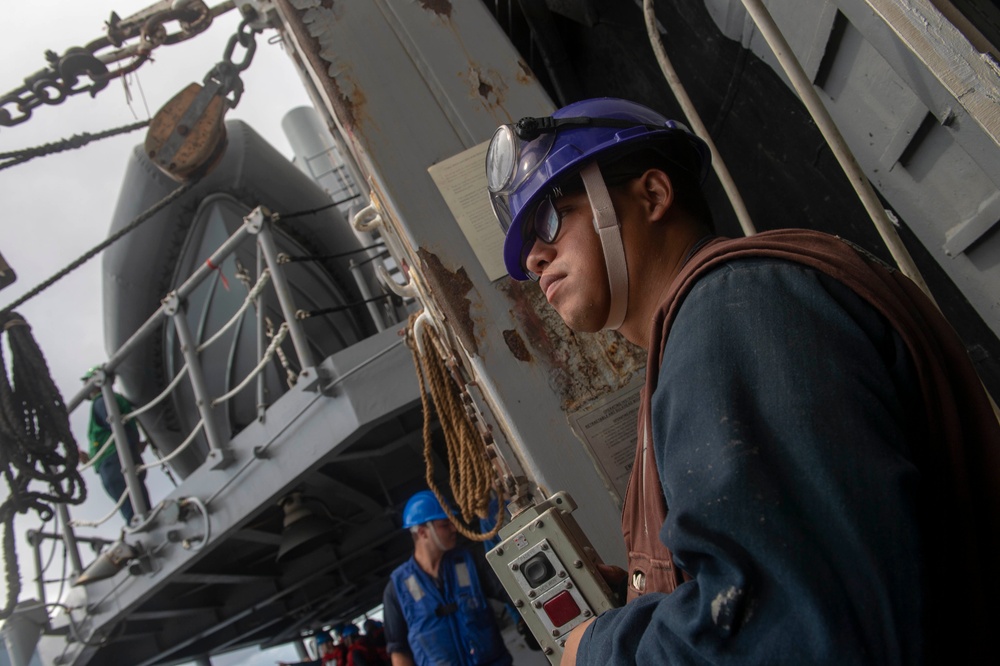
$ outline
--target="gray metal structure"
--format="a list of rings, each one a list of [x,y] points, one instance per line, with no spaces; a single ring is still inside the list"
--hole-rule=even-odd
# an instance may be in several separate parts
[[[765,3],[798,57],[869,179],[891,207],[899,214],[992,330],[1000,336],[1000,239],[993,231],[1000,218],[1000,64],[1000,54],[969,22],[950,22],[959,14],[949,2],[876,0],[772,0]],[[781,69],[739,0],[706,0],[709,11],[725,35],[742,43],[780,73]]]

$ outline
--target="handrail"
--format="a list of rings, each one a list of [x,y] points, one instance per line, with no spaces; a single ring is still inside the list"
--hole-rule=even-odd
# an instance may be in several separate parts
[[[143,406],[132,411],[123,417],[126,421],[131,420],[144,413],[157,405],[165,399],[174,389],[186,375],[188,369],[186,363],[179,371],[163,391],[154,398],[149,401]]]
[[[91,457],[89,461],[80,467],[81,470],[87,469],[94,466],[99,459],[103,456],[110,446],[114,444],[115,440],[115,435],[112,433],[101,448]]]
[[[289,331],[288,322],[283,322],[273,337],[264,354],[255,368],[251,370],[241,383],[225,394],[216,398],[212,402],[213,406],[226,402],[238,393],[250,383],[259,373],[263,371],[267,364],[275,354],[277,348],[285,338]]]
[[[109,379],[117,366],[146,338],[159,329],[165,319],[173,319],[175,326],[183,327],[184,322],[178,321],[177,309],[195,289],[212,275],[212,266],[219,266],[250,235],[257,235],[258,245],[273,245],[270,235],[271,219],[260,217],[258,209],[244,217],[244,224],[232,234],[179,286],[165,298],[161,304],[110,357],[100,369],[67,404],[68,411],[73,412],[100,384],[107,403],[109,394],[113,397]],[[126,415],[118,414],[117,404],[109,408],[109,419],[113,432],[95,456],[83,468],[90,467],[118,441],[125,438],[123,425],[148,411],[167,398],[186,376],[192,381],[191,362],[200,365],[194,353],[176,374],[166,388],[150,401]],[[167,464],[189,448],[196,438],[207,427],[204,413],[184,441],[168,455],[152,463],[135,465],[129,447],[116,447],[126,474],[126,480],[142,471]],[[268,283],[273,281],[274,273],[283,270],[274,265],[263,269],[238,310],[226,323],[208,339],[196,346],[199,353],[218,340],[240,320],[250,306],[255,303]],[[220,397],[205,402],[214,406],[231,398],[246,387],[256,375],[260,374],[283,340],[299,322],[284,322],[255,369],[239,386]],[[67,509],[65,525],[70,533],[73,527],[96,527],[106,522],[121,508],[126,498],[139,495],[137,476],[108,515],[97,521],[71,520]],[[148,514],[149,507],[143,506],[143,498],[135,496],[132,500],[137,515]],[[64,539],[75,551],[75,535],[69,534]],[[303,359],[299,356],[303,367],[311,367],[311,359]],[[279,300],[289,301],[290,293],[279,294]],[[225,445],[222,441],[217,441],[219,448]]]
[[[228,321],[211,337],[207,340],[201,343],[197,348],[199,352],[203,351],[220,339],[243,315],[252,303],[254,303],[261,292],[268,282],[270,275],[270,269],[265,269],[249,292],[240,307]]]
[[[195,439],[204,425],[204,420],[199,420],[199,422],[193,427],[186,440],[177,447],[169,454],[151,463],[147,463],[140,466],[140,470],[145,470],[161,466],[171,461],[186,449]]]
[[[121,508],[129,494],[127,487],[121,494],[117,502],[109,513],[103,517],[95,521],[87,521],[72,519],[68,524],[74,527],[98,527],[112,518]]]

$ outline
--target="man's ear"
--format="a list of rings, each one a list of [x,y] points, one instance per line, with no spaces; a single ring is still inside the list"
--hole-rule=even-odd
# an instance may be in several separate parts
[[[670,178],[663,170],[653,168],[648,170],[640,177],[639,182],[642,189],[641,194],[649,220],[654,223],[663,220],[673,204],[674,194],[672,182]]]

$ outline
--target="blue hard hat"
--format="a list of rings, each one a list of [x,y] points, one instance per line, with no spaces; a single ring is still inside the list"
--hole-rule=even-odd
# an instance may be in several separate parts
[[[346,637],[355,636],[359,634],[359,629],[355,624],[351,623],[347,623],[340,627],[340,632],[341,636]]]
[[[319,632],[314,635],[316,646],[320,645],[330,643],[332,642],[332,638],[329,633],[325,632]]]
[[[403,527],[407,529],[434,520],[449,518],[434,494],[431,490],[422,490],[410,497],[405,506],[403,513]]]
[[[596,98],[573,103],[558,110],[549,118],[524,118],[514,125],[504,125],[496,130],[487,152],[487,179],[493,209],[506,235],[504,246],[504,262],[511,277],[520,280],[530,279],[523,262],[535,239],[534,229],[526,222],[528,215],[555,187],[596,159],[606,162],[644,148],[658,148],[667,160],[688,171],[700,182],[708,173],[711,157],[707,144],[684,125],[638,103],[614,98]]]

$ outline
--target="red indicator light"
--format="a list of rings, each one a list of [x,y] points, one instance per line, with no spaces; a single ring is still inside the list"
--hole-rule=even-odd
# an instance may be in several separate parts
[[[568,591],[563,591],[548,601],[543,604],[543,609],[546,613],[554,627],[559,627],[566,624],[580,615],[581,609]]]

